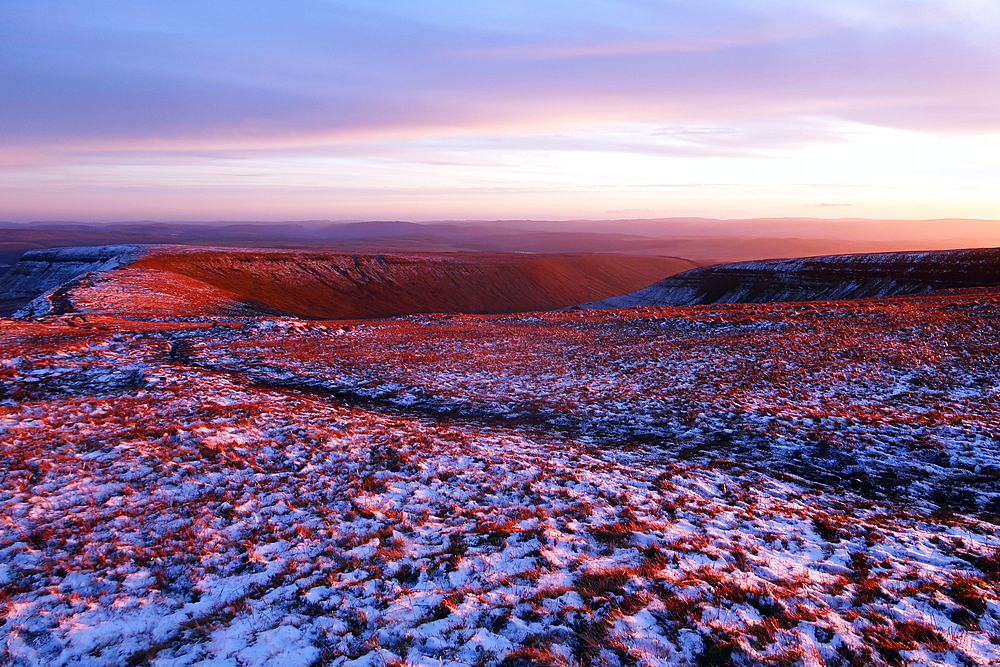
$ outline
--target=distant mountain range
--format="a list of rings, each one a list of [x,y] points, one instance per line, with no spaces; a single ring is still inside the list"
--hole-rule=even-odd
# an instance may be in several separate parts
[[[25,254],[0,280],[0,317],[27,307],[24,314],[110,313],[131,319],[174,317],[245,316],[276,314],[335,319],[369,318],[433,312],[500,313],[556,309],[637,289],[668,275],[694,267],[692,262],[675,258],[598,253],[576,254],[494,253],[352,254],[337,252],[142,245],[124,245],[33,250]]]
[[[57,247],[120,244],[168,244],[311,249],[344,252],[467,252],[612,253],[683,257],[700,264],[839,253],[923,250],[1000,245],[1000,222],[985,220],[885,220],[788,218],[729,220],[694,218],[667,218],[659,219],[540,221],[531,220],[406,222],[402,221],[335,222],[318,220],[273,223],[257,221],[179,222],[140,221],[99,223],[60,221],[21,223],[0,222],[0,265],[11,265],[27,250]]]

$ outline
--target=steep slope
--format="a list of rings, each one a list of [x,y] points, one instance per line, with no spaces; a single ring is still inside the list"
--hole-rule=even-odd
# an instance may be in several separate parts
[[[146,251],[146,247],[138,245],[111,245],[105,246],[32,250],[24,254],[12,268],[0,277],[0,315],[7,314],[46,292],[57,288],[89,272],[96,271],[106,271],[129,263]]]
[[[137,321],[170,320],[181,318],[257,317],[266,314],[286,314],[190,277],[162,270],[122,267],[115,270],[90,272],[44,294],[25,305],[14,314],[18,317],[32,317],[42,315],[109,315]]]
[[[754,303],[862,298],[921,293],[935,289],[998,285],[1000,281],[1000,248],[823,256],[795,259],[745,262],[702,267],[671,276],[641,290],[615,297],[579,304],[585,308],[613,308],[662,305],[686,305],[720,303]]]
[[[604,254],[577,255],[481,254],[477,253],[377,255],[159,246],[105,246],[31,251],[0,282],[0,316],[21,308],[20,315],[35,316],[73,312],[114,315],[134,319],[174,317],[251,316],[262,312],[304,315],[308,317],[352,319],[432,312],[498,313],[559,308],[584,300],[602,298],[647,285],[661,277],[695,266],[687,260],[663,257],[634,257]]]
[[[663,276],[693,267],[693,262],[676,258],[609,255],[451,254],[421,255],[347,255],[298,252],[262,252],[246,250],[206,250],[195,252],[152,253],[131,265],[136,268],[157,269],[191,277],[223,290],[284,311],[313,317],[350,319],[434,312],[499,313],[560,308],[589,299],[601,298],[646,285]]]

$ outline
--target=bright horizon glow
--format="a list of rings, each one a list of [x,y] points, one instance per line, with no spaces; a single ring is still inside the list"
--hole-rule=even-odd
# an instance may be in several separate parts
[[[1000,8],[987,0],[615,2],[553,3],[422,3],[301,0],[285,3],[192,3],[45,0],[5,3],[0,13],[0,104],[11,111],[0,117],[0,220],[253,219],[604,219],[620,217],[1000,218]]]

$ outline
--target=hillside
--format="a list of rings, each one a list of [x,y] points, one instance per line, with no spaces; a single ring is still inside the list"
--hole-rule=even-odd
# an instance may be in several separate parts
[[[502,307],[563,298],[663,267],[611,255],[360,255],[167,246],[51,250],[28,256],[0,285],[23,299],[45,288],[19,318],[0,318],[0,665],[325,667],[681,667],[695,665],[914,666],[1000,665],[1000,287],[967,287],[992,276],[992,252],[828,258],[759,263],[757,295],[856,296],[864,291],[966,286],[916,295],[811,303],[753,303],[495,314],[425,313],[378,319],[308,320],[273,312],[383,313],[386,309]],[[837,276],[858,279],[838,289]]]
[[[1000,285],[1000,248],[937,251],[834,255],[793,259],[744,262],[702,267],[671,276],[643,289],[611,298],[580,304],[586,308],[608,308],[725,303],[755,303],[846,299],[923,293],[937,289]]]
[[[379,317],[428,312],[497,313],[553,309],[633,290],[695,265],[687,260],[665,257],[632,257],[608,254],[558,255],[457,253],[369,255],[241,249],[200,249],[171,246],[109,246],[32,251],[24,255],[15,267],[0,279],[0,305],[6,304],[8,312],[45,293],[26,313],[114,312],[122,317],[241,316],[264,313],[281,313],[334,319]]]
[[[130,245],[107,245],[92,247],[78,247],[32,250],[24,254],[9,270],[0,275],[0,316],[9,314],[43,293],[59,288],[65,284],[89,272],[106,272],[133,261],[147,250],[144,246]]]

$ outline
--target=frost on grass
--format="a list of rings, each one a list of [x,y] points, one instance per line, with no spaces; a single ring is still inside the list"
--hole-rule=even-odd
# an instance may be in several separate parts
[[[1000,660],[1000,541],[994,521],[1000,510],[997,391],[997,293],[983,290],[965,294],[852,303],[678,308],[500,317],[424,316],[362,324],[248,320],[231,326],[107,321],[89,329],[57,317],[37,322],[0,322],[0,465],[0,560],[2,665],[486,665],[993,664]]]

